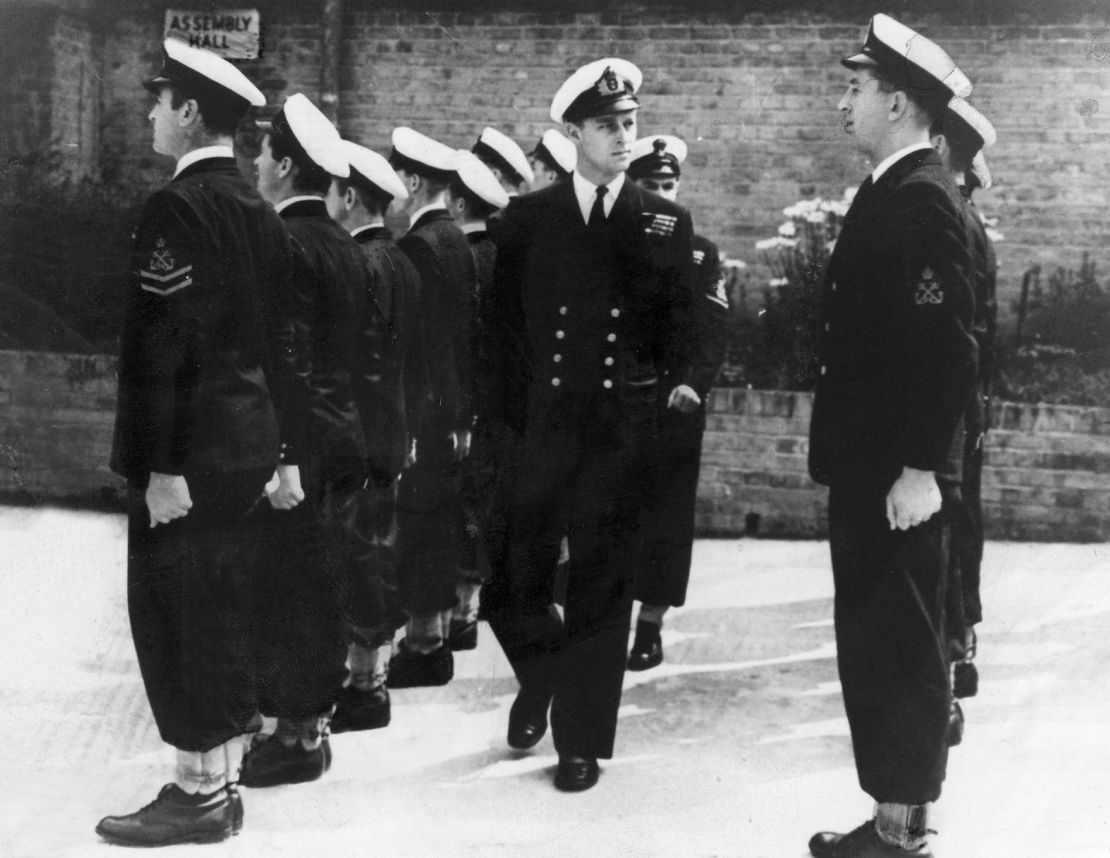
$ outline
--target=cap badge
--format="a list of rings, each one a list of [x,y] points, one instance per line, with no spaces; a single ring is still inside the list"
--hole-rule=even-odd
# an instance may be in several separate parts
[[[653,148],[657,156],[662,156],[666,149],[666,141],[661,139],[656,139],[653,143]]]
[[[615,72],[610,67],[606,67],[598,83],[597,88],[598,93],[603,96],[611,95],[620,92],[622,88],[621,83]]]

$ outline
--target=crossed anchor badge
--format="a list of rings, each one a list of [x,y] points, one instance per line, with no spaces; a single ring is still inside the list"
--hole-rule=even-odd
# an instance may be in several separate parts
[[[922,273],[922,278],[917,287],[915,295],[915,304],[920,305],[932,304],[936,305],[943,303],[944,293],[939,282],[935,281],[935,275],[931,268],[926,268]]]

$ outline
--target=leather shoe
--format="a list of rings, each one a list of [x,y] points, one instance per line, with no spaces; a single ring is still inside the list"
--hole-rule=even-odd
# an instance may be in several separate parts
[[[464,651],[477,649],[478,641],[478,621],[471,621],[451,619],[449,627],[447,646],[451,651]]]
[[[241,785],[253,788],[263,788],[287,784],[303,783],[317,780],[330,768],[332,756],[328,739],[324,739],[319,747],[310,750],[303,747],[299,741],[287,746],[278,738],[272,737],[263,741],[256,742],[244,759],[239,780]]]
[[[453,654],[445,645],[425,654],[407,647],[403,639],[390,661],[386,685],[393,689],[439,686],[445,685],[453,678]]]
[[[962,709],[957,701],[953,700],[951,704],[948,728],[947,740],[949,748],[961,744],[964,733],[964,717]]]
[[[961,661],[954,664],[953,669],[953,693],[956,698],[962,699],[977,696],[979,680],[976,664],[970,661]]]
[[[598,782],[600,770],[597,759],[592,757],[560,756],[554,779],[554,784],[557,789],[566,792],[578,792],[586,790],[594,786]]]
[[[343,688],[338,700],[336,709],[330,724],[330,733],[337,733],[385,728],[391,722],[391,702],[387,689],[382,685],[369,690],[362,690],[350,685]]]
[[[527,750],[535,746],[545,734],[548,726],[547,711],[551,700],[550,695],[537,695],[522,688],[518,693],[510,710],[508,723],[507,740],[509,746],[517,750]]]
[[[657,666],[663,662],[663,653],[660,627],[653,623],[638,621],[633,644],[628,661],[628,669],[634,671],[643,671]]]
[[[889,844],[878,835],[873,820],[869,820],[847,834],[839,834],[828,832],[817,833],[809,840],[809,849],[813,858],[933,858],[933,854],[925,845],[916,850],[908,850]]]
[[[185,843],[211,843],[223,841],[235,833],[233,809],[226,788],[206,797],[188,795],[175,784],[165,784],[153,802],[133,813],[122,816],[107,816],[96,825],[96,833],[108,841],[122,845],[151,847]]]

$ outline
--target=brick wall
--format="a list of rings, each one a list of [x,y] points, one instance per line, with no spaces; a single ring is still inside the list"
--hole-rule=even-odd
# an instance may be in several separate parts
[[[645,8],[625,2],[602,4],[608,11],[584,13],[581,4],[558,3],[543,11],[523,0],[494,4],[500,11],[483,11],[465,3],[425,2],[419,6],[384,0],[371,6],[348,1],[341,42],[339,122],[346,136],[385,151],[392,126],[408,123],[455,146],[469,146],[485,124],[492,124],[529,146],[548,125],[547,110],[552,92],[571,68],[606,53],[629,57],[645,70],[641,133],[676,132],[692,143],[682,200],[693,210],[697,227],[733,256],[755,263],[754,241],[774,233],[783,207],[810,193],[838,196],[865,174],[865,165],[846,145],[835,113],[844,75],[836,60],[859,39],[868,13],[851,4],[786,3],[796,8],[772,13],[686,0]],[[956,56],[976,84],[976,102],[996,120],[1001,142],[990,152],[997,188],[980,196],[983,211],[1001,217],[1001,309],[1008,316],[1023,273],[1032,263],[1074,266],[1085,249],[1097,255],[1109,244],[1110,98],[1110,23],[1067,3],[1044,5],[1037,18],[985,12],[969,24],[966,4],[906,3],[897,12],[908,24],[921,26]],[[123,11],[106,24],[105,41],[111,59],[104,83],[106,158],[121,165],[128,179],[155,185],[165,177],[166,163],[150,152],[145,102],[137,82],[155,62],[161,11]],[[285,2],[261,3],[265,56],[246,68],[275,104],[294,90],[317,96],[320,77],[319,8]]]
[[[0,499],[43,502],[66,500],[103,503],[115,495],[122,482],[107,469],[115,400],[114,357],[0,351]],[[990,538],[1053,541],[1110,541],[1110,409],[1001,404],[996,415],[998,425],[988,436],[984,492],[987,528]],[[806,466],[810,395],[769,391],[718,390],[713,393],[704,447],[698,505],[699,533],[711,536],[759,535],[810,538],[823,536],[827,493],[808,479]]]
[[[996,403],[995,426],[987,435],[983,487],[985,527],[990,538],[1050,541],[1110,541],[1110,409]],[[766,536],[826,536],[827,491],[814,484],[807,476],[808,432],[812,399],[811,394],[731,389],[713,391],[704,445],[698,504],[698,530],[707,535],[729,536],[754,530]]]

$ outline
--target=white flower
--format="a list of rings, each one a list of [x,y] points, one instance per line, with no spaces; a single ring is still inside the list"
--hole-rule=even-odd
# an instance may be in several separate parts
[[[997,230],[987,227],[986,232],[987,237],[993,242],[1004,242],[1004,234]]]
[[[788,237],[792,237],[796,235],[796,228],[793,220],[785,222],[777,229],[780,236]]]
[[[778,246],[778,237],[774,238],[764,239],[755,242],[755,249],[758,251],[770,250]]]
[[[798,243],[796,239],[781,237],[776,237],[774,240],[779,247],[790,248],[796,247]]]
[[[815,224],[825,224],[827,217],[825,213],[820,211],[813,211],[806,216],[807,222]]]
[[[843,197],[844,202],[849,204],[853,201],[858,189],[858,188],[853,187],[851,188],[846,188]]]
[[[829,211],[838,216],[843,217],[847,212],[849,207],[849,203],[844,201],[836,201],[829,204]]]
[[[743,260],[726,257],[723,263],[724,268],[737,269],[746,269],[747,265]]]
[[[789,280],[784,277],[782,278],[773,278],[769,280],[769,285],[773,287],[779,287],[784,286],[789,284]]]

